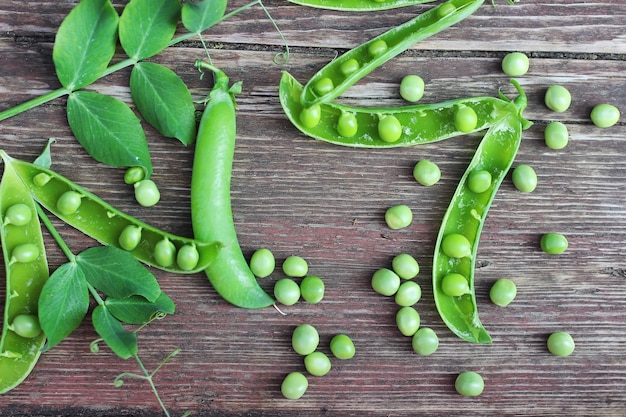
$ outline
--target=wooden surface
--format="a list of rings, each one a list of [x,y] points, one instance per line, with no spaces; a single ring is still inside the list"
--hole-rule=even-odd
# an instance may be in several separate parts
[[[185,277],[156,272],[162,287],[177,303],[177,312],[140,333],[140,355],[150,369],[175,348],[183,348],[155,377],[155,383],[173,416],[188,411],[205,416],[454,416],[458,415],[539,416],[626,416],[626,264],[624,260],[626,228],[626,134],[623,123],[608,129],[592,127],[588,114],[594,104],[610,101],[626,113],[626,3],[621,0],[524,0],[512,7],[502,0],[494,8],[488,2],[462,23],[425,41],[383,66],[345,93],[341,100],[365,106],[400,105],[396,86],[404,74],[418,73],[428,85],[423,102],[514,92],[498,65],[506,52],[519,50],[531,55],[531,72],[519,79],[530,99],[526,116],[536,123],[525,134],[516,162],[531,164],[539,175],[539,186],[532,194],[521,194],[505,179],[487,219],[479,248],[476,289],[481,319],[494,339],[493,345],[470,345],[451,334],[436,314],[430,284],[432,249],[444,210],[481,137],[475,135],[407,149],[370,150],[342,148],[306,138],[287,122],[276,95],[281,71],[286,69],[303,82],[333,57],[427,9],[428,5],[374,13],[350,14],[306,8],[280,0],[265,1],[291,48],[288,65],[274,65],[273,56],[282,50],[280,38],[258,5],[205,32],[213,62],[245,86],[239,98],[238,135],[232,187],[234,216],[245,255],[262,246],[272,249],[280,263],[287,255],[298,254],[310,261],[310,272],[324,278],[327,288],[325,300],[316,306],[303,303],[284,308],[285,317],[272,308],[256,311],[237,309],[220,300],[202,273]],[[154,209],[139,209],[122,180],[123,172],[94,162],[79,146],[66,125],[64,98],[0,123],[0,147],[15,157],[31,161],[53,136],[53,168],[122,209],[160,227],[179,234],[190,235],[189,186],[193,151],[148,129],[149,141],[162,200]],[[88,320],[65,341],[42,357],[29,378],[19,387],[0,398],[0,416],[67,416],[162,415],[146,382],[128,380],[121,389],[111,384],[119,372],[138,372],[135,363],[118,359],[105,346],[96,355],[88,350],[95,333]],[[76,1],[4,1],[0,2],[0,111],[58,87],[50,57],[55,31]],[[423,296],[417,307],[424,325],[434,328],[440,338],[440,349],[430,357],[418,357],[394,325],[395,303],[371,291],[369,281],[372,273],[402,251],[418,258]],[[329,338],[341,331],[354,337],[357,356],[349,361],[333,360],[333,370],[325,377],[311,377],[308,392],[297,402],[282,398],[279,385],[287,372],[303,370],[302,358],[290,349],[290,336],[294,326],[307,322],[319,328],[322,351],[328,352]],[[204,54],[197,41],[172,47],[153,60],[171,67],[187,82],[195,98],[202,98],[211,86],[199,79],[192,62]],[[454,391],[454,378],[464,369],[481,372],[487,386],[479,398],[463,398]],[[518,299],[505,309],[489,303],[488,290],[496,278],[511,277],[518,285]],[[545,88],[558,82],[572,91],[573,106],[563,114],[552,113],[542,104]],[[545,147],[542,129],[551,119],[565,121],[571,132],[570,146],[558,152]],[[437,162],[442,170],[442,181],[432,188],[421,187],[411,178],[413,164],[424,157]],[[415,222],[407,229],[392,232],[383,224],[384,209],[403,202],[413,209]],[[568,358],[553,357],[544,346],[548,334],[560,330],[571,332],[576,341],[576,352]],[[550,231],[566,233],[571,248],[561,256],[545,256],[537,246],[540,234]],[[95,84],[93,88],[129,102],[128,71],[120,71]],[[95,244],[75,230],[57,224],[75,252]],[[51,269],[64,262],[62,252],[47,238]],[[277,273],[261,282],[268,291],[281,275]],[[229,3],[229,11],[245,4],[244,0]]]

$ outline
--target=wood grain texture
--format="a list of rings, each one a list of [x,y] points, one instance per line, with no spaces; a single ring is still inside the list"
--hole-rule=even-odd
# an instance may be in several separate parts
[[[155,271],[164,290],[177,302],[177,312],[140,333],[140,354],[150,369],[176,347],[183,351],[157,373],[155,383],[173,416],[188,410],[199,416],[488,416],[623,416],[626,403],[626,264],[623,257],[626,245],[626,135],[623,122],[606,130],[592,126],[588,114],[594,103],[611,102],[626,112],[626,3],[616,0],[589,2],[523,0],[513,7],[500,0],[495,8],[488,4],[459,25],[413,47],[349,89],[339,100],[361,106],[394,106],[402,104],[396,88],[403,75],[416,72],[426,80],[427,90],[422,102],[437,102],[453,98],[516,93],[498,67],[507,51],[522,50],[531,55],[531,72],[519,79],[530,99],[526,116],[536,123],[525,134],[516,162],[531,164],[539,175],[539,187],[531,194],[516,192],[509,179],[504,182],[487,218],[478,252],[476,286],[481,319],[494,339],[492,346],[475,346],[459,340],[447,330],[435,311],[430,284],[432,250],[442,215],[481,136],[468,136],[406,149],[373,150],[342,148],[306,138],[290,125],[280,107],[277,92],[281,71],[286,69],[302,82],[339,53],[427,9],[427,5],[367,15],[306,9],[280,0],[265,2],[292,47],[290,60],[284,67],[273,63],[274,55],[282,50],[280,38],[257,6],[207,31],[212,61],[245,87],[238,99],[238,133],[232,188],[234,216],[244,253],[249,256],[256,247],[270,247],[279,261],[294,253],[307,258],[311,272],[325,279],[327,292],[322,304],[285,307],[286,317],[270,308],[258,311],[237,310],[220,299],[202,274],[182,277]],[[65,118],[65,99],[59,99],[0,123],[0,147],[15,157],[32,161],[50,136],[58,140],[53,147],[53,168],[120,208],[168,231],[190,236],[189,188],[193,150],[146,128],[162,202],[148,210],[133,204],[132,190],[122,182],[123,172],[94,162],[73,138]],[[137,372],[135,364],[117,359],[105,346],[96,355],[88,350],[95,334],[88,320],[64,342],[44,355],[25,383],[0,398],[0,416],[149,416],[161,414],[146,383],[129,379],[121,389],[111,383],[121,371]],[[75,1],[1,1],[0,7],[0,111],[58,87],[51,59],[54,32]],[[395,303],[371,291],[370,275],[402,251],[418,258],[423,296],[418,306],[423,325],[432,327],[440,337],[440,348],[432,357],[418,357],[394,325]],[[341,331],[353,336],[358,354],[350,361],[335,360],[328,376],[312,378],[304,398],[292,402],[280,396],[280,381],[289,372],[303,369],[302,359],[290,349],[290,336],[294,326],[307,322],[319,328],[322,351],[329,353],[328,341]],[[177,71],[199,100],[211,87],[200,79],[192,63],[205,52],[193,40],[169,49],[153,59]],[[463,398],[454,392],[454,377],[466,369],[479,371],[485,379],[486,391],[478,398]],[[519,297],[506,309],[489,303],[489,286],[503,275],[516,280]],[[572,91],[573,105],[566,113],[552,113],[542,104],[545,88],[558,82]],[[577,343],[576,353],[567,358],[553,357],[544,346],[548,333],[559,330],[570,331]],[[542,129],[552,119],[566,122],[572,136],[569,146],[559,152],[546,148]],[[383,224],[384,209],[400,202],[413,208],[415,222],[407,229],[391,231]],[[410,176],[415,161],[426,158],[437,162],[443,178],[435,187],[420,187]],[[124,69],[89,87],[129,102],[128,71]],[[561,256],[547,256],[538,249],[539,236],[548,230],[566,233],[571,247]],[[80,233],[58,222],[59,229],[75,252],[95,244]],[[52,269],[65,260],[50,238],[46,239]],[[260,281],[269,292],[281,274]],[[246,3],[239,0],[229,3],[229,11]]]

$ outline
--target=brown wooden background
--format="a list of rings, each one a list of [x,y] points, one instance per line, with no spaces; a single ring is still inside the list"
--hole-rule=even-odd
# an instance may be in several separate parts
[[[377,70],[348,91],[341,100],[365,106],[401,105],[396,88],[403,75],[417,72],[428,85],[423,103],[462,97],[514,92],[499,67],[502,56],[509,51],[524,51],[531,57],[531,71],[519,79],[530,98],[527,117],[536,123],[525,135],[516,163],[532,164],[539,176],[539,187],[531,194],[516,192],[509,179],[503,183],[485,224],[479,250],[476,289],[481,319],[495,340],[491,346],[467,344],[449,333],[435,311],[430,283],[432,249],[443,213],[480,137],[464,137],[409,149],[363,150],[336,147],[304,137],[285,119],[276,94],[282,69],[287,69],[302,82],[335,56],[431,7],[427,5],[375,13],[350,14],[306,8],[280,0],[264,1],[292,49],[288,65],[274,65],[273,56],[282,50],[280,38],[258,5],[205,32],[213,61],[245,86],[239,98],[238,135],[232,190],[235,219],[245,254],[265,245],[281,260],[294,253],[308,259],[311,273],[325,278],[327,295],[320,305],[297,304],[280,315],[272,308],[252,312],[231,307],[218,297],[202,274],[185,277],[156,272],[163,289],[177,302],[177,313],[140,333],[140,355],[150,369],[174,348],[184,349],[154,377],[163,400],[175,416],[187,410],[205,416],[453,416],[457,415],[540,416],[626,416],[626,264],[624,260],[626,227],[626,134],[623,123],[605,130],[592,126],[587,115],[594,104],[610,101],[626,113],[626,3],[621,0],[523,0],[513,7],[500,0],[494,8],[488,2],[462,23],[419,44]],[[79,146],[66,125],[64,98],[0,123],[0,147],[13,156],[32,161],[50,137],[54,137],[53,168],[121,208],[164,229],[190,236],[189,187],[193,150],[161,137],[148,127],[149,143],[163,200],[153,209],[139,209],[122,180],[123,171],[96,164]],[[112,380],[123,371],[137,372],[136,364],[118,359],[104,346],[97,355],[88,350],[96,335],[88,320],[72,336],[42,357],[27,381],[0,399],[0,416],[70,416],[161,415],[146,382],[128,380],[122,389],[113,387]],[[77,1],[4,1],[0,2],[0,106],[2,110],[59,86],[50,59],[55,30]],[[369,286],[370,275],[401,251],[414,254],[422,266],[418,278],[424,293],[418,307],[424,325],[434,327],[440,338],[440,348],[432,357],[418,357],[394,326],[395,303],[374,293]],[[325,377],[311,377],[308,392],[298,402],[282,399],[279,386],[286,373],[303,369],[302,359],[289,348],[293,326],[307,322],[319,328],[323,352],[333,334],[344,331],[354,338],[358,354],[350,361],[333,360],[333,370]],[[171,66],[187,83],[198,100],[208,92],[209,84],[199,79],[192,62],[204,55],[198,41],[172,47],[153,60]],[[481,397],[465,399],[454,392],[454,377],[464,369],[481,372],[487,385]],[[507,308],[498,308],[487,299],[490,285],[501,276],[513,278],[518,286],[518,299]],[[566,113],[554,114],[542,105],[544,89],[559,82],[572,92],[573,105]],[[441,165],[442,181],[432,188],[421,187],[410,177],[414,162],[427,157]],[[556,330],[570,331],[577,343],[575,354],[564,359],[551,356],[544,345],[547,335]],[[550,151],[543,142],[543,128],[551,119],[566,122],[572,137],[567,149]],[[391,232],[383,222],[384,209],[402,202],[414,209],[414,223],[407,229]],[[561,256],[547,256],[538,249],[538,237],[546,231],[561,231],[569,237],[570,249]],[[128,71],[120,71],[94,85],[97,90],[129,101]],[[94,243],[77,231],[58,225],[76,253]],[[62,254],[48,238],[51,268],[64,262]],[[269,291],[280,273],[261,282]],[[233,0],[228,10],[244,5],[246,0]]]

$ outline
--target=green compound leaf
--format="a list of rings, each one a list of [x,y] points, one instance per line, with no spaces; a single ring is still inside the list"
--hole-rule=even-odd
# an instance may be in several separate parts
[[[88,283],[108,296],[121,299],[136,295],[140,295],[153,302],[158,298],[161,292],[158,282],[152,273],[145,267],[129,252],[112,246],[96,246],[85,250],[76,256],[76,262],[83,272]]]
[[[119,24],[119,38],[123,49],[130,58],[136,61],[142,60],[157,54],[167,47],[176,30],[180,14],[181,6],[179,0],[131,0],[123,10]]]
[[[193,33],[200,33],[204,31],[219,22],[223,16],[225,12],[227,4],[227,0],[204,0],[197,2],[185,2],[182,7],[182,23],[187,30]]]
[[[50,349],[55,346],[79,326],[86,314],[89,306],[89,295],[87,282],[81,269],[74,263],[65,263],[55,270],[44,285],[38,303],[40,324],[47,338],[46,350]]]
[[[94,82],[104,73],[115,52],[116,46],[119,17],[109,0],[82,0],[67,16],[60,26],[56,36],[52,55],[58,79],[65,88],[71,91],[79,89]]]
[[[105,343],[122,359],[127,359],[137,354],[138,349],[137,342],[137,337],[135,333],[126,331],[121,323],[103,306],[99,305],[94,310],[92,314],[92,322],[96,331],[102,338]]]
[[[152,166],[146,136],[139,119],[129,107],[120,100],[94,92],[78,91],[69,95],[67,105],[67,115],[70,127],[79,142],[94,159],[113,167],[121,167],[140,166],[144,168],[148,177],[152,174]]]
[[[149,322],[157,313],[173,314],[175,310],[175,305],[169,296],[162,292],[153,303],[141,296],[133,296],[123,299],[119,299],[110,297],[105,300],[105,305],[112,315],[122,322],[130,324],[141,324]]]
[[[186,145],[192,144],[196,136],[196,128],[195,109],[191,94],[184,82],[171,70],[161,65],[149,62],[141,62],[136,64],[131,73],[130,84],[131,93],[138,110],[145,119],[149,123],[165,136],[176,138]]]

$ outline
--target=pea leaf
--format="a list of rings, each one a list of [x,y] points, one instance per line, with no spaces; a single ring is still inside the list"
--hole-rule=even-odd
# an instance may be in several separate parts
[[[185,2],[182,7],[182,23],[186,29],[193,33],[200,33],[204,31],[219,22],[225,12],[227,4],[227,0],[205,0],[197,2]]]
[[[56,36],[52,55],[58,79],[65,88],[71,91],[79,89],[94,82],[104,73],[115,52],[116,46],[119,17],[109,0],[81,0],[66,17],[60,26]]]
[[[78,91],[73,93],[68,97],[67,108],[67,115],[70,127],[79,142],[94,159],[113,167],[142,166],[149,177],[153,171],[147,141],[139,119],[127,105],[118,99],[97,93],[85,91]]]
[[[131,253],[113,246],[96,246],[85,250],[76,256],[76,262],[85,275],[86,281],[98,290],[110,297],[117,298],[125,298],[135,295],[141,295],[153,303],[161,293],[159,285],[153,274],[134,257]]]
[[[175,310],[175,305],[169,296],[162,292],[154,302],[149,301],[143,297],[137,295],[122,299],[108,297],[105,301],[105,305],[112,315],[122,322],[130,324],[142,324],[150,321],[156,313],[162,312],[168,314],[173,314]]]
[[[141,62],[136,64],[131,73],[130,88],[133,99],[143,118],[166,137],[174,137],[180,140],[183,144],[188,145],[195,141],[196,131],[195,109],[191,94],[185,84],[174,71],[159,64],[148,62]]]
[[[126,331],[121,323],[103,306],[99,305],[94,310],[92,314],[92,323],[97,333],[101,336],[104,341],[113,351],[116,354],[123,359],[127,359],[137,354],[138,349],[137,342],[137,337],[135,333]]]
[[[136,61],[142,60],[157,54],[167,47],[176,30],[180,14],[181,6],[179,0],[131,0],[125,7],[120,18],[119,27],[119,38],[123,49],[130,58]]]
[[[89,296],[87,282],[81,269],[74,263],[67,263],[62,265],[54,271],[44,285],[42,289],[38,303],[39,317],[41,326],[47,338],[45,351],[55,346],[76,329],[85,317],[89,306]]]

